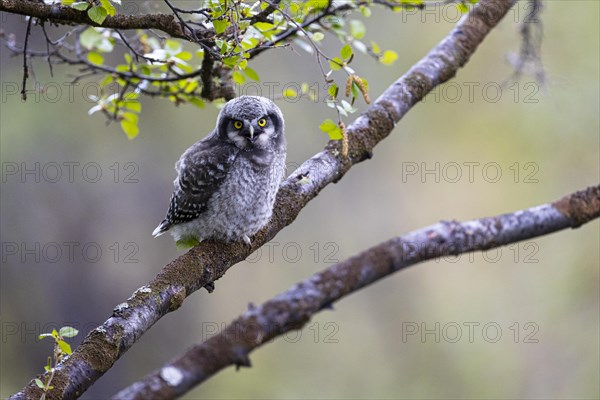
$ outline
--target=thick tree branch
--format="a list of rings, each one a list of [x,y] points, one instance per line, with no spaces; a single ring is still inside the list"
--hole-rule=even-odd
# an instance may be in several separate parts
[[[125,30],[134,29],[156,29],[168,34],[173,37],[191,40],[185,34],[180,23],[174,15],[170,14],[119,15],[112,16],[108,16],[101,25],[90,19],[85,11],[79,11],[67,6],[55,5],[48,5],[41,2],[26,0],[0,0],[0,11],[33,17],[61,24],[77,24]]]
[[[555,202],[507,214],[464,222],[446,221],[420,229],[382,243],[306,279],[258,307],[251,308],[230,324],[226,329],[201,344],[196,345],[178,357],[116,394],[113,399],[125,400],[144,399],[171,399],[184,394],[222,369],[231,365],[250,366],[248,355],[254,349],[289,331],[302,329],[312,316],[340,299],[398,271],[412,265],[438,257],[494,248],[569,228],[575,228],[600,216],[600,185],[568,195]]]
[[[146,331],[164,315],[179,308],[187,296],[223,276],[231,266],[243,260],[288,225],[292,223],[306,204],[320,193],[324,187],[341,179],[353,165],[371,157],[373,148],[391,132],[397,123],[411,108],[436,86],[449,80],[467,62],[478,46],[514,4],[517,0],[482,0],[435,48],[383,93],[367,111],[348,127],[349,147],[348,158],[341,158],[341,143],[331,141],[326,149],[305,162],[283,183],[278,193],[273,216],[269,224],[255,236],[251,248],[241,243],[204,242],[165,266],[160,274],[146,286],[137,290],[126,302],[116,307],[111,317],[103,324],[88,334],[80,346],[57,368],[53,382],[54,388],[49,394],[50,398],[74,398],[80,395],[108,370]],[[22,391],[14,395],[12,399],[40,398],[40,390],[32,380]]]

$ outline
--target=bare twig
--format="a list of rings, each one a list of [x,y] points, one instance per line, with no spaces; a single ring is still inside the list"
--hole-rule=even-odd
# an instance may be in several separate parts
[[[29,76],[28,59],[28,43],[31,31],[32,20],[34,19],[30,17],[28,21],[25,39],[24,43],[23,56],[23,74],[22,85],[21,96],[23,101],[26,101],[27,97],[26,83]]]
[[[50,45],[54,46],[54,44],[50,38],[46,30],[45,25],[42,21],[41,26],[41,28],[45,38],[46,42],[46,50],[48,54],[46,60],[48,64],[50,75],[52,77],[54,77],[53,70],[53,66],[51,60],[51,55]]]
[[[151,57],[148,57],[140,53],[136,50],[133,47],[129,42],[129,40],[118,29],[115,29],[115,31],[118,35],[123,43],[134,55],[136,59],[136,62],[139,62],[139,58],[141,58],[152,63],[158,63],[165,62]]]

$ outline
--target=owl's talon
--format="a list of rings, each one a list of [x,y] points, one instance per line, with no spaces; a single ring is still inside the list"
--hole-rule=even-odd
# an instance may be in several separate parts
[[[251,239],[246,235],[243,236],[243,241],[249,246],[251,246]]]
[[[208,292],[209,294],[213,292],[215,288],[215,286],[214,282],[210,282],[206,284],[205,283],[204,287]]]

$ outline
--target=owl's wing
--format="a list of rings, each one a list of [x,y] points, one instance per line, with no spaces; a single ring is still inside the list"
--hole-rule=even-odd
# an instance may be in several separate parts
[[[207,208],[210,199],[224,181],[239,152],[236,147],[220,141],[212,135],[195,144],[184,153],[176,165],[178,176],[175,182],[175,190],[171,197],[166,217],[152,233],[155,237],[165,232],[173,225],[193,220],[199,217]]]

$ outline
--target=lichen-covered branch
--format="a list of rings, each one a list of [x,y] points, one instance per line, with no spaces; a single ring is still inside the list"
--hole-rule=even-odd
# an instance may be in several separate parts
[[[282,229],[293,222],[300,212],[324,187],[341,179],[352,166],[371,157],[374,147],[391,133],[397,122],[419,101],[436,86],[449,80],[467,62],[478,46],[514,4],[517,0],[482,0],[442,41],[404,75],[395,82],[359,117],[347,129],[349,150],[348,157],[342,157],[340,141],[330,142],[326,149],[303,163],[282,185],[278,193],[273,216],[269,224],[254,237],[251,248],[241,243],[204,242],[165,266],[160,274],[146,286],[137,290],[126,302],[118,306],[108,320],[89,334],[71,356],[57,367],[53,381],[54,388],[48,397],[70,399],[79,396],[107,371],[149,328],[168,312],[176,310],[190,294],[222,277],[231,266],[241,261],[272,238]],[[22,391],[14,395],[12,399],[40,398],[40,390],[32,380]]]
[[[555,202],[507,214],[464,222],[446,221],[417,230],[384,242],[308,278],[260,306],[251,308],[230,324],[225,330],[202,343],[194,346],[178,357],[116,394],[113,399],[124,400],[171,399],[184,394],[222,369],[231,365],[250,366],[248,355],[254,349],[291,330],[301,329],[313,315],[340,299],[400,270],[420,262],[448,255],[457,255],[469,252],[494,248],[569,228],[575,228],[600,216],[600,185],[568,195]]]
[[[70,25],[79,25],[100,26],[100,25],[89,18],[86,12],[76,10],[67,6],[55,5],[49,5],[42,2],[27,0],[0,0],[0,11],[32,17],[61,24]],[[170,14],[159,14],[125,15],[120,15],[110,16],[105,19],[101,26],[107,28],[126,30],[139,29],[154,29],[159,30],[175,38],[190,39],[184,33],[180,23],[174,15]]]

